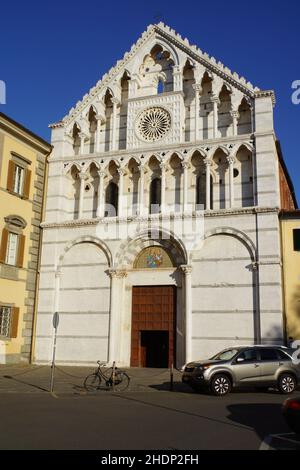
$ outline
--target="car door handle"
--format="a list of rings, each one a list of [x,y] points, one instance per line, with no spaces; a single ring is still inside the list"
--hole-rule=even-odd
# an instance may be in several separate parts
[[[254,364],[255,369],[256,368],[259,367],[259,364]]]
[[[279,366],[281,366],[285,364],[283,362],[279,362]]]

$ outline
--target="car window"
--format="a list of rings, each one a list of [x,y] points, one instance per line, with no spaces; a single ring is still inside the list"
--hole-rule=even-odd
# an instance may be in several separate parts
[[[291,360],[291,358],[287,355],[289,354],[287,354],[281,350],[277,350],[277,353],[279,357],[279,359],[284,360]]]
[[[260,349],[260,355],[261,361],[278,361],[277,351],[275,349],[271,349],[265,348],[264,349]]]
[[[232,348],[234,349],[231,349],[225,350],[219,353],[211,358],[209,359],[214,360],[229,360],[233,358],[238,352],[238,349]]]
[[[243,359],[242,363],[249,362],[253,362],[257,361],[257,354],[255,349],[250,349],[242,352],[237,356],[236,361],[240,358],[242,358]]]

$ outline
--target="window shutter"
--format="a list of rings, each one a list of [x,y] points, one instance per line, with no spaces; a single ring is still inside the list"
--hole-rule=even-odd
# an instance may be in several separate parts
[[[8,240],[8,234],[9,234],[8,230],[4,228],[2,232],[1,244],[0,249],[0,262],[1,262],[5,263],[6,261],[7,246]]]
[[[30,188],[31,174],[31,170],[25,169],[24,186],[23,193],[23,197],[27,199],[29,198],[30,192]]]
[[[24,254],[25,240],[25,236],[23,235],[19,235],[18,238],[18,249],[17,262],[17,266],[22,267],[23,267]]]
[[[7,187],[8,191],[13,192],[14,186],[14,179],[15,167],[15,163],[11,160],[9,161],[8,170]]]
[[[19,313],[19,307],[16,307],[12,308],[12,315],[11,322],[10,337],[13,338],[17,338],[18,331]]]

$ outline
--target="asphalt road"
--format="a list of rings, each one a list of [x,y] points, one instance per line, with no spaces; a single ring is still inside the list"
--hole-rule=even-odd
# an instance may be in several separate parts
[[[25,393],[0,393],[0,449],[152,449],[173,450],[232,449],[251,449],[270,448],[270,435],[286,434],[290,432],[281,415],[281,406],[285,398],[275,392],[262,393],[250,392],[236,392],[222,398],[182,391],[171,392],[164,390],[147,390],[118,393],[102,391],[95,395],[87,395],[64,393],[53,396],[47,392]]]

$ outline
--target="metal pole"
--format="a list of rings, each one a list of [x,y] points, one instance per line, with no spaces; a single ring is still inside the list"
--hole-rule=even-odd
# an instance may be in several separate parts
[[[113,367],[112,376],[112,390],[114,391],[115,375],[115,361],[113,361],[112,369]]]
[[[170,391],[173,391],[173,387],[174,377],[173,363],[171,364],[170,373]]]
[[[53,346],[53,350],[52,361],[51,370],[50,389],[50,393],[52,393],[54,388],[54,383],[55,363],[56,348],[57,336],[57,329],[59,321],[59,316],[58,312],[55,312],[53,316],[54,337]]]

